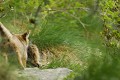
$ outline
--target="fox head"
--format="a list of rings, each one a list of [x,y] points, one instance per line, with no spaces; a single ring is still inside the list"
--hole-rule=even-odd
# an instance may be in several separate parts
[[[29,32],[25,32],[25,33],[21,35],[23,39],[26,43],[27,44],[29,44],[29,38],[31,31],[27,31]]]
[[[31,31],[28,31],[22,34],[18,34],[14,35],[19,38],[18,39],[26,45],[30,44],[29,43],[29,36]]]
[[[29,30],[27,33],[26,31],[23,35],[22,33],[22,37],[25,41],[26,40],[29,38],[30,32]]]

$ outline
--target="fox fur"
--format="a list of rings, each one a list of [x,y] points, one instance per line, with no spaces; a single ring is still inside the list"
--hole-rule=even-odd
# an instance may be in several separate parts
[[[3,45],[4,48],[9,47],[11,47],[15,52],[17,54],[18,60],[20,64],[23,69],[26,67],[26,63],[28,55],[27,54],[27,50],[29,43],[29,39],[28,39],[30,32],[30,31],[23,34],[12,34],[0,21],[0,32],[1,36],[4,41],[2,42],[4,42]],[[3,51],[4,57],[5,55],[6,63],[7,61],[7,55],[6,51]]]
[[[30,62],[35,66],[40,67],[41,66],[40,59],[40,53],[38,47],[34,44],[29,44],[28,49],[28,53],[27,51],[28,55],[28,61]]]

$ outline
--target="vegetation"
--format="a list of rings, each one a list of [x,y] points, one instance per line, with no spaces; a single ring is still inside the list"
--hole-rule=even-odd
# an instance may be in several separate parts
[[[16,33],[21,33],[25,31],[30,30],[32,31],[30,38],[31,42],[36,44],[39,48],[40,51],[46,51],[46,55],[50,55],[48,59],[51,63],[41,68],[49,68],[66,67],[71,69],[74,71],[64,80],[119,80],[120,78],[120,74],[119,76],[120,70],[120,53],[119,55],[120,49],[120,1],[118,0],[5,0],[1,0],[0,3],[0,21],[5,24],[5,25],[11,32]],[[18,62],[14,62],[15,57],[14,59],[13,57],[11,61],[10,65],[14,65]],[[6,74],[6,72],[0,72],[0,76],[4,74]],[[0,58],[0,62],[3,62],[2,58],[1,60]],[[9,67],[3,67],[6,69]],[[1,66],[0,69],[2,69]],[[6,80],[8,79],[3,79]],[[10,79],[13,80],[15,79]]]

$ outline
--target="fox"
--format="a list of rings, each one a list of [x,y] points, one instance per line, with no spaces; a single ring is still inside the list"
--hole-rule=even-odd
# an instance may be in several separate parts
[[[34,66],[39,68],[48,64],[50,63],[48,62],[47,61],[48,56],[47,53],[49,52],[43,51],[40,49],[40,51],[37,45],[33,43],[29,43],[28,50],[27,49],[28,53],[27,51],[28,57],[28,61],[26,61]]]
[[[38,48],[36,44],[31,43],[32,44],[29,44],[27,52],[28,51],[27,53],[28,55],[28,62],[29,62],[33,65],[39,68],[40,67],[43,65],[40,63],[40,53]]]
[[[29,39],[30,31],[28,31],[22,34],[12,34],[0,21],[0,34],[2,38],[3,43],[2,41],[1,46],[2,44],[4,49],[5,48],[9,47],[13,49],[13,50],[17,55],[19,64],[21,65],[22,69],[25,69],[26,68],[26,64],[28,55],[27,56],[27,51],[29,44]],[[8,59],[7,52],[8,51],[4,50],[2,52],[5,58],[5,61],[8,62]]]

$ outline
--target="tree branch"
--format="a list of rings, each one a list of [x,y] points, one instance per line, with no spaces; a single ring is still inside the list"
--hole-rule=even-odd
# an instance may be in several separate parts
[[[77,7],[75,8],[69,8],[57,9],[46,9],[41,11],[41,12],[48,11],[62,11],[73,10],[75,9],[88,11],[91,9],[82,7],[81,8]]]

